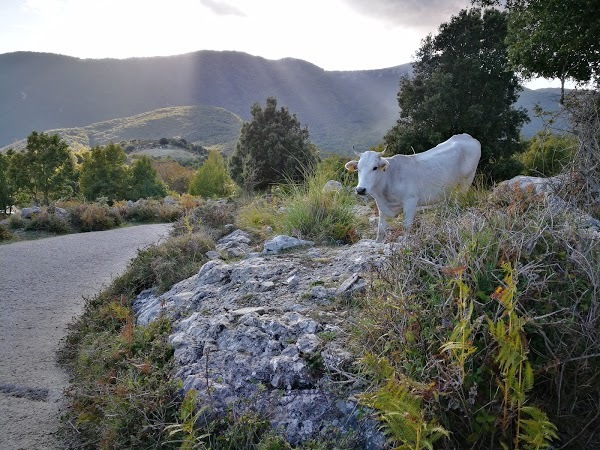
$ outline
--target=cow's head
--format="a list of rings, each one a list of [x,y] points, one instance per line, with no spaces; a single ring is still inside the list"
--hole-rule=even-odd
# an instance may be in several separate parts
[[[361,195],[372,193],[373,189],[377,186],[384,175],[389,163],[383,156],[383,152],[365,151],[367,152],[362,153],[358,161],[354,160],[346,163],[345,168],[350,172],[358,171],[358,184],[356,188],[356,192]]]

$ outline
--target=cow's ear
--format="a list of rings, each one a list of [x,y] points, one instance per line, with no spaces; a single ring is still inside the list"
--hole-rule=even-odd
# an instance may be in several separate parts
[[[357,169],[358,163],[356,160],[352,160],[345,164],[345,167],[348,172],[355,172]]]
[[[380,170],[384,172],[385,172],[389,165],[389,162],[387,160],[383,159],[382,159],[379,165]]]

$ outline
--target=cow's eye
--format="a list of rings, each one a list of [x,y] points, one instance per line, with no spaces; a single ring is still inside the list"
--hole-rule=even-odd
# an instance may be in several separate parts
[[[373,171],[375,171],[379,168],[377,166],[373,168]]]

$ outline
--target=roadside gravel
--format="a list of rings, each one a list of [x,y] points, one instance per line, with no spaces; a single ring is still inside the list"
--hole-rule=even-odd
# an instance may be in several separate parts
[[[68,375],[56,364],[56,353],[70,323],[82,313],[85,298],[94,296],[124,270],[139,248],[145,247],[167,237],[170,224],[153,224],[136,226],[105,231],[67,235],[31,241],[0,245],[0,450],[34,450],[64,448],[56,436],[64,403],[63,391],[68,385]]]

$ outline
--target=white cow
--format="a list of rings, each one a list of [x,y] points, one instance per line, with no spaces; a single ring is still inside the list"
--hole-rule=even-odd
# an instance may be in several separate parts
[[[387,225],[386,218],[396,217],[402,209],[405,215],[403,224],[406,231],[410,229],[417,207],[429,205],[444,200],[453,189],[467,190],[473,181],[481,153],[481,143],[467,134],[455,135],[431,150],[412,155],[397,155],[387,158],[383,157],[383,152],[366,151],[362,153],[358,161],[349,161],[345,166],[350,173],[358,169],[358,184],[355,192],[362,195],[368,194],[375,198],[379,211],[377,242],[382,242],[385,237]]]

